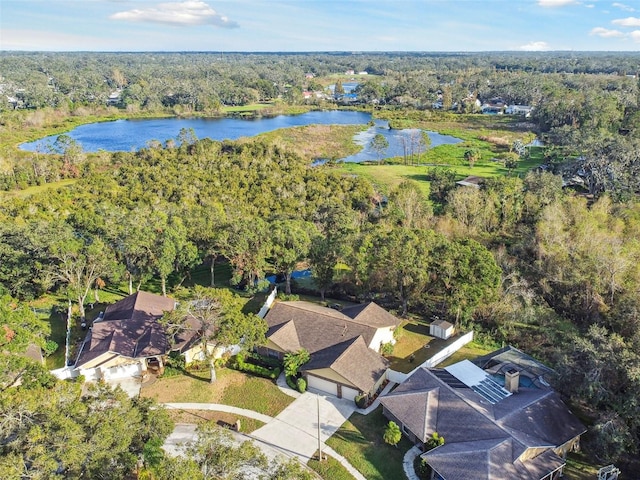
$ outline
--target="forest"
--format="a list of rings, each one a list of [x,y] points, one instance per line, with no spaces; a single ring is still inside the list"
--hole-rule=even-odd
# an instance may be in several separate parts
[[[92,463],[20,447],[36,426],[43,431],[64,421],[56,412],[37,414],[47,394],[74,411],[101,406],[79,405],[75,385],[60,384],[17,355],[32,342],[51,353],[50,326],[35,317],[29,306],[47,294],[72,303],[79,318],[96,291],[106,286],[129,292],[152,285],[165,295],[194,282],[219,287],[215,274],[222,265],[230,269],[229,284],[250,294],[263,289],[265,275],[279,274],[286,294],[304,293],[290,276],[301,265],[313,271],[314,293],[322,299],[374,300],[403,317],[447,319],[462,329],[474,329],[480,341],[492,346],[511,344],[553,366],[557,374],[554,385],[589,428],[582,447],[599,463],[617,462],[632,471],[640,443],[640,202],[640,97],[637,55],[608,53],[382,54],[101,54],[0,53],[1,111],[0,207],[0,321],[5,331],[0,371],[0,450],[14,460],[0,464],[7,471],[18,455],[26,471],[51,472],[38,478],[62,478],[63,472],[90,471]],[[336,162],[311,166],[316,157],[276,134],[219,143],[184,130],[174,139],[161,139],[138,151],[86,153],[63,132],[75,125],[104,119],[149,116],[225,115],[235,106],[246,106],[251,115],[335,108],[360,108],[392,124],[470,136],[447,164],[447,149],[438,165],[416,165],[416,178],[391,184],[376,176],[378,165],[370,166],[371,176],[347,174]],[[148,413],[148,406],[111,399],[143,426],[139,435],[114,451],[112,478],[124,478],[132,469],[131,455],[153,455],[153,439],[167,434],[166,419]],[[368,71],[357,89],[359,101],[346,107],[334,98],[305,100],[302,91],[323,91],[337,80],[345,80],[345,70]],[[506,104],[532,105],[532,117],[495,121],[478,112],[476,98],[483,102],[500,97]],[[456,187],[461,162],[469,171],[495,164],[495,157],[506,166],[479,188]],[[16,144],[53,133],[59,134],[56,152],[22,152]],[[535,150],[510,140],[524,131],[544,140],[536,152],[538,168],[522,171]],[[16,389],[14,381],[28,370],[30,379]],[[111,91],[121,92],[119,104],[108,105]],[[384,159],[388,166],[402,166],[403,159]],[[93,444],[98,433],[79,440]],[[472,142],[472,125],[482,125]]]

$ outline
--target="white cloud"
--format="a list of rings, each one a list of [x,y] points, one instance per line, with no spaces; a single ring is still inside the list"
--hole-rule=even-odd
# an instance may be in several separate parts
[[[612,30],[601,27],[596,27],[591,30],[589,34],[598,36],[606,38],[620,37],[624,36],[624,33],[620,31],[616,30]]]
[[[549,50],[550,48],[547,42],[541,41],[533,41],[519,47],[519,50],[528,51],[542,51]]]
[[[575,0],[538,0],[538,5],[542,7],[558,7],[575,4],[579,3]]]
[[[637,30],[630,32],[629,36],[633,39],[634,42],[639,43],[640,43],[640,30]]]
[[[159,23],[164,24],[178,26],[213,25],[218,27],[231,28],[239,27],[237,23],[218,13],[205,2],[198,0],[190,0],[181,2],[163,3],[158,4],[154,7],[117,12],[109,17],[114,20],[121,20],[139,22]]]
[[[635,11],[636,10],[632,7],[619,2],[616,2],[612,3],[613,8],[614,7],[620,8],[619,9],[631,12]]]
[[[640,27],[640,18],[634,17],[626,17],[628,18],[620,19],[616,19],[611,22],[612,24],[619,25],[625,27]]]
[[[585,7],[588,8],[593,8],[596,6],[593,4],[586,4]]]

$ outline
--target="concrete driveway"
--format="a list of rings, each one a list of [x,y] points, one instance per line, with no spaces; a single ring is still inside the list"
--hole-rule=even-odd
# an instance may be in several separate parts
[[[298,398],[270,422],[252,433],[252,436],[300,458],[303,463],[307,462],[316,451],[318,447],[318,403],[320,408],[320,436],[323,443],[343,424],[356,409],[354,402],[320,394],[306,392]]]

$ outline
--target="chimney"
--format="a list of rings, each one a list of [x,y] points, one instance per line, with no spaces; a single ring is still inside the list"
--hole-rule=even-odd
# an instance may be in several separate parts
[[[506,371],[505,376],[505,386],[504,384],[505,389],[511,393],[517,393],[519,385],[519,375],[520,377],[519,371],[514,368],[510,368],[510,369]]]

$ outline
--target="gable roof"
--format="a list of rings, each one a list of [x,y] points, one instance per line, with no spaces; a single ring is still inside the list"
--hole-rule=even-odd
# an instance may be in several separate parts
[[[400,324],[400,320],[372,301],[364,304],[344,307],[341,312],[351,318],[354,322],[378,328],[382,328],[391,327],[395,328]]]
[[[268,327],[267,337],[285,351],[295,351],[301,348],[305,348],[312,354],[329,348],[343,342],[362,336],[367,346],[370,344],[376,332],[382,325],[391,327],[397,325],[398,320],[386,312],[388,317],[380,312],[381,308],[373,303],[361,306],[351,307],[345,309],[351,316],[333,309],[302,301],[276,302],[271,308],[265,317]],[[284,327],[282,326],[290,322],[294,324],[278,334],[273,335]]]
[[[518,393],[509,396],[493,404],[457,379],[451,371],[420,368],[394,391],[380,400],[383,406],[409,430],[424,443],[433,432],[437,432],[445,438],[446,444],[422,455],[437,472],[447,480],[469,479],[469,472],[474,472],[474,478],[497,480],[514,478],[537,480],[564,464],[563,460],[554,453],[552,449],[562,445],[585,432],[585,428],[569,410],[556,393],[550,388],[521,387]],[[520,460],[521,455],[530,448],[548,449],[544,453],[525,461]]]
[[[342,312],[307,302],[295,301],[293,302],[277,302],[271,308],[265,318],[268,325],[267,338],[284,351],[294,352],[304,348],[310,353],[311,360],[303,366],[303,371],[309,371],[327,368],[333,370],[362,391],[369,392],[388,368],[388,362],[375,351],[369,348],[378,328],[394,327],[399,324],[399,320],[374,303],[363,304],[345,308]]]
[[[174,301],[168,298],[140,291],[121,300],[107,307],[102,320],[95,322],[85,338],[76,362],[76,367],[81,367],[104,353],[109,352],[131,358],[143,358],[158,355],[163,355],[168,352],[169,346],[164,330],[158,321],[166,311],[174,310]]]
[[[307,364],[303,365],[303,371],[308,371],[325,368],[330,368],[364,392],[369,392],[388,368],[388,362],[381,356],[366,345],[362,337],[358,336],[357,338],[346,341],[315,353]]]

